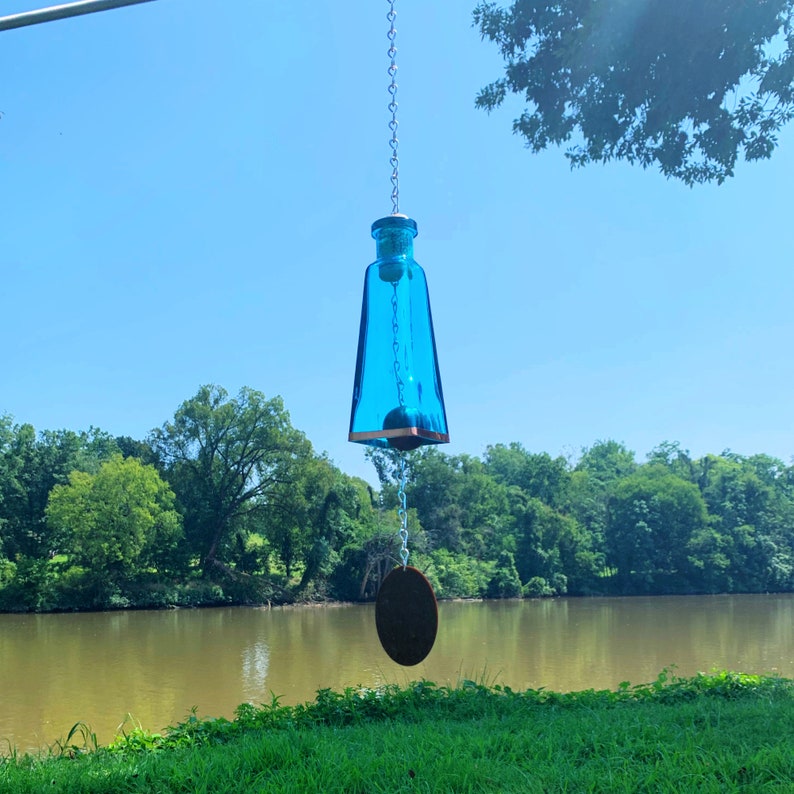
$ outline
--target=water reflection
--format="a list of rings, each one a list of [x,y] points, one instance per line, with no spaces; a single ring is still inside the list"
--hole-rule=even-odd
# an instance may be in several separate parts
[[[264,641],[257,641],[249,647],[244,647],[241,654],[242,658],[242,679],[243,689],[246,694],[246,699],[256,698],[261,693],[267,678],[270,654],[268,646]]]
[[[414,668],[402,668],[390,661],[377,642],[372,605],[273,609],[242,608],[51,615],[0,615],[0,741],[7,739],[24,751],[63,737],[78,719],[90,723],[103,743],[110,740],[127,714],[155,731],[184,718],[195,706],[200,716],[231,716],[239,702],[270,702],[272,692],[285,704],[311,700],[318,688],[403,683],[423,677],[446,685],[465,677],[506,684],[517,689],[545,687],[557,690],[616,687],[623,680],[639,683],[653,680],[663,667],[674,664],[681,675],[720,668],[794,676],[794,595],[786,595],[600,599],[565,599],[505,602],[441,603],[438,640],[428,659]]]

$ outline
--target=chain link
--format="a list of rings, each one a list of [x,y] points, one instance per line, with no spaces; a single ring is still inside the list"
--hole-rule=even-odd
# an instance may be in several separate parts
[[[397,391],[398,403],[400,407],[405,407],[405,402],[404,391],[405,385],[400,373],[401,367],[399,360],[400,343],[399,338],[398,300],[397,293],[397,283],[393,283],[393,295],[391,301],[393,312],[392,320],[393,340],[393,369]]]
[[[407,500],[405,492],[405,488],[407,483],[407,475],[405,458],[404,454],[400,454],[400,482],[398,490],[398,495],[399,503],[398,514],[401,526],[399,532],[402,543],[400,554],[401,560],[404,568],[407,566],[409,554],[407,543],[408,539],[407,518]]]
[[[391,132],[391,138],[389,144],[391,149],[390,164],[392,169],[391,178],[392,190],[391,194],[392,206],[392,214],[399,215],[399,164],[398,149],[399,141],[397,135],[398,126],[397,113],[398,105],[396,98],[398,86],[396,80],[398,68],[396,62],[397,49],[395,45],[397,31],[395,27],[396,14],[395,7],[395,0],[388,0],[390,8],[387,16],[390,26],[388,37],[390,43],[388,54],[391,62],[388,71],[391,80],[388,90],[390,97],[388,109],[391,114],[391,119],[388,125]]]

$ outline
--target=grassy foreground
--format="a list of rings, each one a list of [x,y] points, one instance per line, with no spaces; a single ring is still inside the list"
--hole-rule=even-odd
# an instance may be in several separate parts
[[[195,716],[159,735],[133,727],[107,747],[98,747],[88,727],[78,723],[68,738],[43,755],[16,755],[0,760],[0,791],[4,794],[55,792],[78,794],[269,792],[343,792],[369,794],[380,792],[633,792],[794,792],[794,681],[725,672],[682,679],[665,672],[652,684],[566,694],[535,690],[523,692],[466,681],[454,689],[423,682],[377,690],[319,691],[314,702],[298,706],[239,706],[235,719],[198,720]]]

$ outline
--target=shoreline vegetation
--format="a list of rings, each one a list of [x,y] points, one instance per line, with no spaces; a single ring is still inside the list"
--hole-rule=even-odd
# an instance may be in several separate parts
[[[514,691],[507,687],[466,680],[453,687],[440,687],[429,681],[372,689],[319,690],[313,703],[283,707],[274,695],[271,704],[238,706],[234,719],[200,719],[195,715],[159,734],[138,725],[125,725],[113,743],[99,747],[89,725],[77,723],[67,737],[43,753],[0,757],[0,790],[8,794],[39,794],[44,791],[92,794],[267,792],[323,791],[368,794],[391,792],[659,792],[791,791],[794,784],[794,680],[722,671],[682,678],[665,669],[653,683],[633,686],[626,682],[615,690],[557,693],[544,690]]]
[[[41,431],[0,414],[0,612],[56,612],[140,608],[373,601],[387,572],[398,563],[400,457],[396,450],[367,448],[379,487],[343,472],[292,425],[282,400],[245,387],[234,397],[218,386],[206,385],[178,407],[172,418],[140,440],[99,431]],[[662,442],[641,461],[620,442],[605,439],[569,458],[530,451],[518,443],[493,444],[479,457],[427,447],[406,453],[410,563],[426,575],[439,599],[794,592],[794,466],[764,454],[745,456],[726,451],[695,458],[677,442]]]

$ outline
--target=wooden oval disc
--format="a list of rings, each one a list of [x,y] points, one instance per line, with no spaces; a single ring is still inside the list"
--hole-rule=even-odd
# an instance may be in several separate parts
[[[385,651],[392,660],[403,666],[413,666],[423,661],[432,649],[438,629],[438,607],[432,587],[423,574],[414,567],[396,567],[387,576],[381,585],[376,602],[376,628],[381,643]]]

